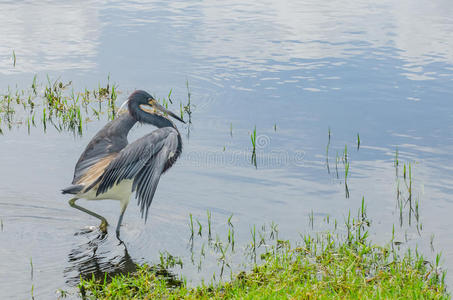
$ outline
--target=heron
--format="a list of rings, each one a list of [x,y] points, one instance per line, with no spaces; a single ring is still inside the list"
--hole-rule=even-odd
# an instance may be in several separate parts
[[[71,194],[75,196],[69,200],[69,205],[101,220],[100,230],[107,232],[108,221],[100,215],[76,204],[76,201],[82,198],[88,200],[101,200],[108,199],[120,201],[120,213],[116,228],[116,235],[119,239],[122,220],[132,194],[134,193],[140,207],[141,217],[147,219],[148,211],[154,196],[160,178],[175,162],[182,152],[182,140],[179,131],[169,117],[185,123],[181,118],[158,103],[156,99],[144,90],[138,90],[133,92],[122,106],[127,105],[129,111],[119,114],[116,118],[105,125],[89,142],[76,164],[72,184],[62,190],[62,194]],[[129,144],[127,137],[130,130],[137,122],[154,125],[157,129]]]

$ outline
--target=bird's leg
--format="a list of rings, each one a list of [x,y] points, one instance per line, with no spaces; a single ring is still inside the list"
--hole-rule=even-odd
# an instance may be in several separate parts
[[[80,198],[71,198],[68,203],[72,207],[82,211],[88,214],[101,220],[100,229],[103,232],[107,232],[107,229],[108,223],[106,219],[100,215],[87,209],[75,204],[75,202]]]
[[[120,232],[120,228],[122,221],[125,210],[122,210],[120,215],[119,218],[116,229],[116,235],[119,240]]]
[[[119,240],[120,232],[120,227],[122,223],[123,217],[129,201],[128,201],[129,199],[125,200],[127,201],[121,201],[121,211],[116,228],[116,235]]]

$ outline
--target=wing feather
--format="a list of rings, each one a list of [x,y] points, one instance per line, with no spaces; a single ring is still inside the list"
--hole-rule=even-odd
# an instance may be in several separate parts
[[[84,151],[81,155],[75,167],[72,185],[82,185],[84,186],[92,183],[86,180],[93,168],[104,160],[108,158],[111,158],[121,151],[128,144],[127,135],[130,129],[136,122],[132,117],[127,114],[123,114],[114,120],[106,124],[92,139],[86,147]]]
[[[160,177],[171,154],[176,152],[178,147],[178,134],[175,129],[167,127],[158,129],[130,144],[120,151],[107,167],[102,175],[87,190],[97,186],[96,195],[102,194],[123,180],[133,180],[132,188],[132,192],[136,191],[136,196],[142,214],[147,220],[148,211],[155,193]]]

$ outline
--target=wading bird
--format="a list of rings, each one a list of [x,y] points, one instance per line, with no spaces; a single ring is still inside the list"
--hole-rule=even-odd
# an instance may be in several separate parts
[[[75,204],[78,199],[96,200],[111,199],[120,201],[121,211],[116,228],[116,234],[118,238],[124,213],[130,200],[131,193],[135,192],[141,212],[141,216],[147,218],[148,212],[161,175],[173,165],[182,151],[182,142],[180,134],[175,125],[167,116],[170,116],[184,123],[182,119],[159,104],[151,95],[144,91],[139,90],[132,93],[123,105],[127,104],[129,112],[121,114],[102,128],[89,143],[76,164],[72,185],[62,190],[62,194],[72,194],[76,196],[69,201],[70,205],[101,220],[101,230],[105,232],[108,224],[105,218],[85,208]],[[154,125],[157,129],[128,145],[127,135],[136,122]]]

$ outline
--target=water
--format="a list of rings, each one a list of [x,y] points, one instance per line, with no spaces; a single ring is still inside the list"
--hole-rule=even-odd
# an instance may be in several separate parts
[[[220,272],[215,253],[208,254],[201,271],[190,260],[188,217],[190,213],[202,223],[205,236],[194,241],[200,244],[206,236],[207,210],[212,212],[213,228],[224,240],[227,220],[232,213],[239,249],[250,241],[250,227],[273,221],[279,225],[280,237],[297,240],[299,233],[312,232],[308,216],[313,212],[316,227],[328,215],[341,223],[349,211],[356,212],[364,195],[372,225],[372,240],[381,243],[389,242],[394,224],[398,240],[411,247],[417,247],[431,260],[441,251],[443,265],[451,269],[453,260],[451,226],[453,169],[450,165],[453,142],[452,97],[451,86],[453,75],[453,8],[448,1],[380,1],[346,1],[277,3],[273,1],[214,2],[81,1],[77,5],[48,1],[38,4],[27,1],[11,1],[0,4],[0,87],[3,94],[9,88],[29,88],[36,73],[40,83],[45,85],[47,76],[73,82],[74,89],[95,88],[106,82],[108,74],[121,90],[118,105],[133,89],[140,88],[164,98],[172,88],[173,109],[179,111],[179,101],[187,101],[185,82],[189,81],[194,106],[191,127],[182,126],[184,153],[180,160],[160,181],[148,222],[144,224],[133,201],[126,212],[122,234],[127,250],[111,236],[103,239],[85,229],[99,221],[69,207],[67,199],[58,191],[70,183],[75,162],[89,140],[106,120],[87,122],[82,138],[50,128],[44,133],[40,124],[28,134],[26,126],[18,124],[0,136],[0,216],[3,226],[0,236],[0,298],[23,298],[32,295],[41,298],[55,297],[56,289],[72,290],[80,274],[133,269],[133,263],[158,262],[159,252],[165,250],[182,257],[185,263],[183,270],[174,269],[194,283]],[[411,162],[413,198],[419,201],[420,221],[408,223],[408,207],[404,206],[403,225],[400,225],[394,162],[397,147],[401,164]],[[101,213],[114,224],[119,212],[117,201],[82,204]],[[342,155],[347,143],[350,165],[348,183],[350,198],[345,197],[343,163],[339,163],[339,179],[335,170],[336,154]],[[250,164],[251,149],[250,132],[257,126],[257,168]],[[329,174],[325,164],[329,127],[332,133],[329,151]],[[143,126],[133,131],[131,140],[152,129]],[[452,272],[447,275],[449,286],[453,284]],[[13,49],[16,55],[15,68],[11,58]],[[357,132],[362,142],[357,151]]]

